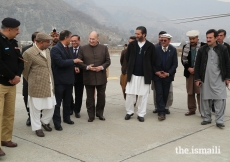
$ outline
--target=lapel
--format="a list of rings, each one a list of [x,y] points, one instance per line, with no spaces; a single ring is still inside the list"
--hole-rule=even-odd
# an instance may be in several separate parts
[[[44,58],[46,62],[47,61],[46,56],[45,58],[41,52],[40,52],[36,46],[33,46],[35,53],[35,55],[37,55],[43,58],[43,60]]]
[[[168,59],[172,54],[172,49],[170,45],[171,44],[169,44],[167,52],[166,63],[168,60]]]
[[[60,44],[58,44],[62,51],[64,51],[64,53],[67,57],[68,58],[69,58],[70,60],[71,56],[70,50],[67,51],[61,42],[57,42]]]

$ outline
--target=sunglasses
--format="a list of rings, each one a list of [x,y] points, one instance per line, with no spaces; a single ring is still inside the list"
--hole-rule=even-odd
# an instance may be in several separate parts
[[[167,42],[167,40],[161,40],[161,42]]]

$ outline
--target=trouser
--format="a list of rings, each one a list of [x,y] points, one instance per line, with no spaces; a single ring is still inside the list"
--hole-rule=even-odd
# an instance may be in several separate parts
[[[189,75],[186,79],[186,85],[187,95],[188,93],[187,98],[187,103],[189,111],[190,112],[195,112],[197,108],[197,104],[198,104],[199,112],[200,110],[200,87],[196,86],[194,79],[194,74],[189,74]],[[195,98],[195,97],[197,98],[197,103]],[[196,96],[194,95],[197,94]]]
[[[16,86],[5,86],[1,84],[0,85],[0,136],[0,149],[1,147],[1,141],[8,141],[12,140],[12,136],[14,120],[15,108],[16,90]]]
[[[165,109],[169,109],[169,107],[171,107],[173,103],[173,84],[171,83],[169,92],[167,101]],[[156,97],[156,93],[154,83],[152,80],[152,84],[151,87],[152,85],[153,95],[153,100],[154,104],[156,110],[157,108]]]
[[[42,109],[42,116],[40,119],[41,113],[41,111],[36,109],[36,108],[33,103],[30,101],[28,102],[31,102],[30,105],[30,115],[31,123],[32,131],[35,131],[41,129],[41,124],[49,124],[53,116],[54,112],[54,108],[50,109]]]
[[[84,89],[84,85],[83,82],[75,82],[74,86],[75,94],[75,100],[74,109],[73,109],[75,113],[76,114],[80,113],[82,105],[82,101]]]
[[[219,124],[223,124],[224,122],[224,116],[226,105],[226,100],[224,99],[214,99],[215,115],[215,122]],[[204,121],[208,121],[208,122],[212,120],[211,117],[211,108],[210,108],[212,104],[212,100],[211,99],[209,100],[203,100],[201,96],[201,106],[200,104],[201,114],[202,116]]]
[[[92,119],[96,118],[95,117],[95,111],[97,115],[101,117],[103,116],[105,104],[105,97],[106,84],[102,84],[104,85],[85,85],[87,97],[86,102],[86,106],[89,118]],[[95,88],[97,92],[97,102],[95,107],[95,96],[94,98]]]
[[[163,79],[158,79],[160,80],[154,81],[154,82],[156,94],[156,98],[157,106],[158,114],[165,114],[165,109],[168,98],[171,82],[168,82]]]
[[[137,115],[140,117],[144,117],[145,113],[146,115],[146,110],[147,106],[148,98],[149,93],[144,94],[146,95],[138,95],[139,102],[138,104],[138,108]],[[134,113],[134,104],[136,103],[136,99],[137,99],[136,95],[130,94],[126,94],[126,100],[125,104],[127,113],[128,114],[130,115]]]
[[[200,94],[194,94],[196,93],[190,95],[189,93],[187,96],[187,100],[188,108],[190,112],[195,112],[197,108],[197,107],[196,103],[198,104],[199,110],[200,113]],[[197,103],[196,101],[196,97],[197,99]]]
[[[55,93],[56,103],[53,118],[54,125],[57,127],[59,127],[61,124],[60,107],[63,100],[63,120],[68,121],[70,120],[70,105],[72,94],[73,89],[73,85],[55,85]]]
[[[125,93],[127,82],[127,74],[121,74],[120,79],[120,83],[122,90],[124,98],[125,100],[126,98],[126,93]]]

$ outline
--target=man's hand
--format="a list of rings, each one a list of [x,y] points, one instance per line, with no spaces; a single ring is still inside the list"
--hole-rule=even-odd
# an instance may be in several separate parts
[[[202,81],[198,80],[200,81],[197,81],[195,82],[196,86],[200,87],[202,83]]]
[[[230,81],[230,80],[225,80],[225,83],[228,88]]]
[[[15,85],[19,83],[20,81],[20,77],[19,76],[15,76],[14,79],[8,81],[12,84]]]
[[[84,62],[80,59],[76,58],[75,60],[74,58],[74,63],[79,63]]]
[[[77,67],[75,67],[75,73],[80,73],[80,69]]]
[[[192,74],[194,74],[194,68],[188,68],[188,71]]]
[[[103,71],[103,67],[101,66],[96,66],[98,67],[94,67],[94,70],[97,72],[101,71],[102,69]]]
[[[89,66],[88,64],[88,70],[95,71],[95,69],[93,68],[96,68],[92,66],[94,66],[94,64],[90,64]]]
[[[169,73],[165,72],[162,73],[162,78],[165,78],[169,76]]]
[[[163,71],[159,71],[155,73],[155,74],[161,78],[163,77]]]

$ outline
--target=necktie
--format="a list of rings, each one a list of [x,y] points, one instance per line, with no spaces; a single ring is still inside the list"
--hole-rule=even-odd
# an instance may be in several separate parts
[[[76,47],[74,50],[74,54],[77,58],[78,50]]]
[[[68,55],[69,56],[70,56],[69,51],[69,49],[67,45],[66,47],[64,47]]]

